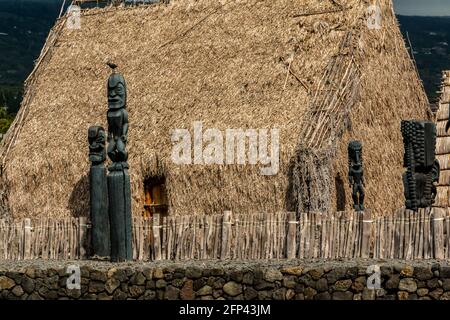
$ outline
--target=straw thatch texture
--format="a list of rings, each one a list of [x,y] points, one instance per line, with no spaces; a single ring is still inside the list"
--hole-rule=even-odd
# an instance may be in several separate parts
[[[450,202],[449,198],[450,186],[450,132],[446,132],[446,125],[449,119],[450,91],[450,70],[442,71],[441,95],[438,104],[438,110],[436,114],[437,131],[436,152],[438,161],[439,161],[441,170],[439,182],[437,189],[437,195],[435,205],[437,207],[449,208]]]
[[[172,1],[170,5],[154,5],[126,8],[93,9],[82,12],[81,31],[64,28],[65,19],[59,21],[48,40],[36,71],[29,80],[24,105],[2,146],[3,184],[9,210],[14,217],[37,216],[79,216],[88,214],[88,167],[86,130],[92,124],[106,125],[106,80],[109,74],[105,61],[116,62],[127,79],[130,122],[129,145],[134,215],[143,212],[143,179],[152,176],[165,176],[171,214],[217,213],[227,209],[242,213],[302,208],[296,200],[308,192],[313,174],[316,193],[323,186],[329,189],[324,203],[316,207],[332,206],[336,201],[334,182],[337,172],[346,182],[346,144],[350,138],[363,139],[367,182],[367,206],[388,212],[401,205],[401,162],[402,146],[399,125],[402,118],[426,118],[427,101],[398,30],[390,1],[379,1],[383,8],[383,30],[368,30],[364,23],[368,2],[355,0],[335,1],[300,0],[198,1],[189,6],[184,1]],[[275,176],[260,176],[259,166],[176,166],[171,161],[171,129],[183,128],[192,129],[193,121],[202,121],[204,128],[280,129],[280,172]],[[348,187],[345,182],[345,208],[350,206]],[[296,168],[310,168],[294,174]],[[304,155],[310,159],[302,164]]]
[[[363,155],[366,184],[366,193],[365,206],[379,216],[400,207],[404,202],[402,181],[403,147],[400,126],[401,119],[426,119],[430,117],[428,101],[414,65],[408,55],[390,1],[381,1],[382,17],[382,26],[380,30],[368,28],[364,19],[357,25],[353,41],[347,44],[340,71],[335,71],[344,75],[339,78],[339,97],[345,97],[337,102],[331,98],[323,106],[340,105],[324,122],[328,128],[315,131],[322,132],[321,139],[317,139],[318,134],[312,138],[310,134],[314,121],[300,138],[301,142],[309,147],[308,153],[314,152],[327,155],[321,159],[326,162],[328,182],[326,189],[323,188],[323,180],[316,183],[311,178],[307,189],[323,193],[322,198],[312,197],[306,203],[314,210],[332,207],[338,210],[349,210],[352,204],[351,191],[348,185],[348,172],[347,145],[350,140],[360,140],[363,144]],[[300,173],[303,166],[301,160],[298,166]],[[307,123],[303,123],[303,129],[307,128]],[[299,193],[305,194],[304,187]],[[304,160],[300,151],[300,159]]]

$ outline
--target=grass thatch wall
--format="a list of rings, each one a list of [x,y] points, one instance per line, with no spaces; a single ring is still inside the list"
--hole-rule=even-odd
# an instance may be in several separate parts
[[[449,208],[450,204],[449,196],[450,192],[450,133],[446,131],[446,125],[449,120],[450,98],[450,70],[445,70],[442,74],[441,95],[439,100],[437,114],[436,113],[437,133],[437,141],[436,148],[437,158],[440,164],[440,170],[441,168],[439,183],[437,189],[437,195],[435,205],[437,207]]]
[[[347,144],[350,139],[360,139],[363,143],[363,156],[366,179],[366,207],[373,210],[377,214],[392,214],[395,209],[404,206],[404,201],[402,177],[403,169],[403,155],[404,151],[400,127],[401,119],[430,119],[429,103],[413,63],[410,59],[406,49],[391,6],[385,6],[382,12],[383,22],[381,30],[369,30],[363,27],[361,31],[360,48],[356,60],[361,72],[361,80],[360,101],[354,108],[348,123],[349,130],[345,132],[339,146],[338,156],[335,165],[336,170],[343,178],[345,186],[347,183]],[[347,206],[352,203],[350,189],[346,187],[345,194]]]
[[[354,106],[349,104],[336,120],[341,129],[335,131],[333,122],[327,123],[336,150],[330,154],[336,162],[329,162],[324,175],[333,184],[336,170],[346,182],[346,156],[343,152],[350,137],[363,139],[367,175],[367,206],[376,209],[383,207],[388,211],[401,205],[402,187],[400,183],[402,147],[399,126],[400,118],[424,118],[427,102],[392,15],[390,2],[383,1],[384,12],[383,29],[370,31],[363,28],[368,2],[355,0],[340,1],[343,7],[331,1],[301,0],[260,0],[223,2],[199,1],[190,7],[183,1],[173,1],[169,6],[157,5],[123,8],[94,9],[83,12],[81,30],[64,29],[64,18],[55,26],[35,72],[29,79],[24,104],[2,147],[3,172],[2,183],[10,212],[15,217],[46,215],[56,216],[88,215],[88,189],[87,128],[93,124],[106,125],[106,80],[109,74],[105,62],[113,61],[119,65],[128,83],[128,108],[130,116],[129,149],[132,180],[133,211],[136,215],[143,211],[143,181],[145,177],[164,174],[167,180],[170,214],[218,213],[228,208],[240,213],[292,209],[296,199],[291,192],[302,190],[296,183],[304,178],[293,179],[292,167],[307,127],[316,128],[311,110],[317,103],[323,76],[332,61],[351,62],[356,81],[348,88],[343,85],[339,99],[360,101]],[[280,128],[281,166],[279,175],[266,177],[260,175],[258,166],[175,166],[170,159],[171,146],[170,131],[177,128],[192,128],[193,121],[203,121],[205,128]],[[349,187],[345,184],[347,208],[349,204]],[[351,44],[341,45],[351,32]],[[333,186],[328,201],[335,204]],[[352,129],[343,133],[344,127],[350,124]],[[343,78],[349,76],[338,67]],[[351,122],[346,121],[351,111]]]
[[[300,200],[299,209],[324,210],[330,208],[341,211],[352,207],[351,190],[348,183],[348,161],[347,150],[348,142],[354,139],[362,141],[366,186],[365,207],[377,215],[391,214],[404,204],[402,177],[403,170],[403,146],[400,128],[400,119],[426,119],[430,118],[428,101],[414,65],[405,48],[390,1],[381,1],[381,29],[368,29],[367,24],[367,15],[355,24],[350,39],[345,47],[341,50],[338,65],[345,66],[340,68],[335,66],[331,60],[330,66],[336,70],[326,76],[330,79],[322,87],[326,89],[335,89],[340,99],[325,98],[321,97],[310,106],[316,109],[327,109],[328,114],[323,113],[322,118],[313,114],[303,126],[297,162],[294,171],[299,174],[297,195]],[[307,128],[309,123],[314,127],[316,117],[324,121],[312,130]]]

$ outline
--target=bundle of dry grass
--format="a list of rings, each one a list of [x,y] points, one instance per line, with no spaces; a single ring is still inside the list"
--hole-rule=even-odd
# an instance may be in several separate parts
[[[355,138],[363,141],[367,188],[367,207],[382,212],[391,212],[402,204],[402,144],[399,126],[401,119],[427,117],[428,102],[406,50],[389,0],[380,1],[383,19],[382,30],[369,30],[365,23],[369,2],[356,0],[336,1],[299,0],[200,1],[173,1],[168,5],[157,4],[134,7],[113,7],[82,11],[81,30],[64,29],[65,17],[53,29],[33,74],[28,81],[24,104],[2,147],[4,201],[13,217],[38,216],[79,216],[88,214],[88,187],[87,128],[94,124],[106,125],[106,80],[110,72],[104,62],[115,61],[128,82],[128,108],[130,117],[129,148],[134,214],[141,214],[144,202],[144,179],[165,176],[170,214],[210,214],[229,209],[239,213],[316,209],[345,209],[351,207],[350,191],[346,183],[347,172],[346,147],[349,140]],[[257,165],[175,165],[171,160],[171,130],[181,128],[192,129],[193,121],[202,121],[204,128],[280,129],[280,172],[273,176],[262,176]]]

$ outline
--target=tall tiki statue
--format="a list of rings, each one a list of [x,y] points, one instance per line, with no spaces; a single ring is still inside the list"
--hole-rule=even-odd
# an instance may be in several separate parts
[[[106,144],[106,134],[104,128],[100,126],[91,126],[88,130],[89,154],[89,159],[91,163],[90,174],[90,213],[92,225],[92,247],[94,256],[103,257],[110,256],[110,226],[108,212],[108,201],[107,178],[106,169],[104,163],[106,159],[105,142]]]
[[[125,79],[121,74],[116,72],[116,65],[108,64],[114,70],[108,80],[107,91],[108,89],[108,110],[107,114],[108,130],[108,142],[107,153],[113,164],[109,165],[108,186],[109,210],[111,233],[111,261],[123,261],[132,259],[131,202],[130,177],[128,171],[129,166],[127,162],[128,156],[126,148],[128,129],[128,114],[126,108],[126,98],[127,96]]]
[[[419,208],[425,208],[432,205],[436,196],[436,187],[434,183],[439,181],[440,168],[439,163],[435,158],[436,136],[436,127],[434,123],[427,121],[401,121],[401,131],[403,136],[404,148],[404,166],[407,170],[403,175],[404,192],[406,200],[405,204],[406,208],[415,211]]]
[[[364,211],[364,195],[365,197],[364,188],[365,184],[363,172],[362,149],[362,144],[358,141],[350,141],[348,147],[348,153],[349,171],[348,175],[350,186],[352,189],[353,206],[355,210],[360,211]]]

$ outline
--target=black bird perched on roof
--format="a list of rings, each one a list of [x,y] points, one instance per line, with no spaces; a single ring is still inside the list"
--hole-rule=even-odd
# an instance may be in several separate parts
[[[107,62],[107,64],[111,69],[115,70],[118,66],[115,64],[111,62]]]

